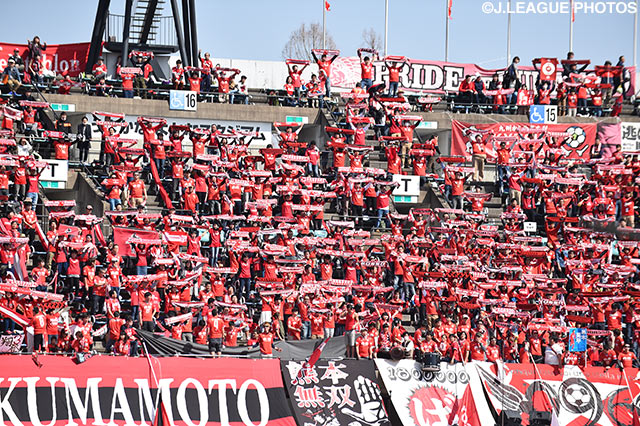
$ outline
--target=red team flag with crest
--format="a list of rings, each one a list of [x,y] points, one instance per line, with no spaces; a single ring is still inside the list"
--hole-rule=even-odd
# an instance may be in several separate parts
[[[471,386],[467,386],[462,398],[459,403],[457,414],[458,414],[458,426],[481,426],[481,423],[478,414],[473,396],[471,390]]]
[[[544,81],[556,81],[557,65],[557,58],[540,58],[540,65],[539,69],[540,75],[540,79]]]

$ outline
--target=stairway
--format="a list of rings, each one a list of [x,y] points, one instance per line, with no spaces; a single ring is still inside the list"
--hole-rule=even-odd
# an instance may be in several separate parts
[[[159,33],[159,29],[161,22],[160,16],[161,17],[165,4],[165,0],[138,0],[136,3],[136,8],[132,16],[130,31],[130,38],[135,43],[140,43],[141,36],[144,25],[145,18],[149,4],[154,1],[157,3],[154,16],[152,21],[147,39],[147,44],[156,44],[156,37]]]
[[[145,185],[147,193],[147,197],[146,210],[147,213],[161,213],[165,209],[164,204],[158,191],[156,187],[155,183],[146,183]],[[165,188],[171,187],[171,178],[167,179],[167,174],[170,175],[170,171],[165,173]],[[149,172],[149,179],[144,180],[147,182],[152,182],[153,180]]]

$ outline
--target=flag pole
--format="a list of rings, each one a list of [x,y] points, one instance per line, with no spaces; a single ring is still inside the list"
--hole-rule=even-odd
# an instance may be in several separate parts
[[[636,0],[636,12],[634,15],[634,21],[633,42],[633,64],[635,68],[637,64],[636,60],[637,56],[637,38],[638,16],[638,0]]]
[[[632,426],[637,424],[637,414],[636,410],[637,410],[635,405],[634,402],[635,397],[634,396],[626,373],[626,369],[622,366],[622,371],[628,390],[631,400],[631,406],[632,422]],[[637,17],[637,12],[636,15]]]
[[[570,24],[569,29],[570,29],[569,50],[571,52],[573,52],[573,31],[574,11],[574,7],[573,0],[571,0],[570,3],[570,17],[569,15],[570,20]]]
[[[542,386],[542,391],[547,397],[549,401],[551,410],[552,412],[552,417],[555,416],[557,417],[557,413],[555,411],[553,402],[554,402],[552,398],[550,393],[543,387]],[[536,363],[534,358],[530,351],[527,351],[527,355],[528,355],[534,367],[534,380],[535,378],[536,373],[537,375],[542,381],[542,377]]]
[[[390,0],[385,0],[385,20],[384,41],[384,55],[386,58],[387,54],[388,36],[388,1]],[[635,62],[635,53],[634,55],[634,64]],[[636,12],[636,16],[637,18],[637,14]]]
[[[325,0],[322,0],[323,20],[323,50],[326,49],[326,7]]]
[[[142,347],[145,357],[147,360],[156,388],[160,393],[159,386],[159,382],[156,375],[155,370],[152,364],[152,361],[147,348],[145,342],[142,342]],[[160,403],[160,398],[156,398],[156,402],[154,405],[154,418],[152,424],[153,425],[157,424],[156,421],[158,414],[163,415],[159,413]]]
[[[509,65],[511,58],[511,12],[510,14],[511,8],[511,0],[508,1],[507,22],[507,65]]]
[[[445,44],[445,62],[448,62],[448,57],[449,35],[449,4],[450,0],[445,0],[445,15],[446,23]]]

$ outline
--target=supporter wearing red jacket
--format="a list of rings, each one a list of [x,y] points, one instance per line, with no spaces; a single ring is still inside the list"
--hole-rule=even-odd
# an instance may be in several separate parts
[[[35,352],[39,351],[46,352],[46,347],[45,336],[47,332],[46,321],[46,317],[44,313],[36,306],[33,310],[33,316],[30,324],[33,328],[34,338],[33,345],[33,349]]]
[[[257,341],[259,345],[260,352],[263,358],[268,358],[272,357],[274,349],[280,353],[281,349],[273,346],[274,336],[271,330],[271,324],[268,322],[263,324],[264,329],[263,332],[258,335]]]

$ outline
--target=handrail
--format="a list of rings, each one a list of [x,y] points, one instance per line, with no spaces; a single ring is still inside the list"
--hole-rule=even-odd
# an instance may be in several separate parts
[[[45,102],[48,104],[48,108],[50,109],[53,114],[54,118],[54,123],[58,118],[58,117],[55,111],[51,106],[51,105],[46,98],[38,86],[38,84],[33,84],[31,85],[35,88],[39,95],[43,100]]]

